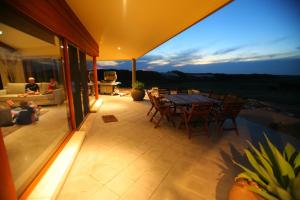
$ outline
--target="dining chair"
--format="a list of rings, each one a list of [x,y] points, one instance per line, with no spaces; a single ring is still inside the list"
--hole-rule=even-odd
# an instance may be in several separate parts
[[[238,101],[239,98],[238,97],[231,94],[229,94],[225,96],[224,101],[227,102],[234,102]]]
[[[238,127],[237,126],[236,119],[238,115],[247,101],[243,100],[239,99],[239,100],[232,101],[226,100],[228,101],[224,101],[223,107],[220,112],[216,118],[217,129],[219,134],[222,134],[223,131],[226,131],[235,130],[236,134],[239,135]],[[224,124],[226,120],[231,120],[233,124],[233,127],[228,128],[224,128]]]
[[[215,93],[215,92],[212,91],[210,92],[208,97],[214,99],[222,101],[225,99],[225,95]]]
[[[164,102],[161,98],[153,96],[153,99],[155,111],[150,120],[150,121],[155,123],[155,127],[153,128],[157,128],[161,122],[161,121],[165,116],[167,120],[172,122],[172,123],[175,128],[175,124],[173,120],[173,115],[175,115],[175,113],[171,104],[169,103]],[[159,114],[159,116],[157,120],[154,118],[158,116],[156,115]],[[156,121],[153,120],[155,119]]]
[[[180,124],[181,124],[184,122],[188,137],[190,139],[192,135],[191,130],[191,124],[194,122],[202,122],[203,128],[202,126],[203,131],[205,131],[209,138],[209,129],[208,125],[209,125],[208,117],[212,109],[213,104],[209,103],[193,103],[190,109],[189,110],[185,109],[183,111],[182,120]]]
[[[177,89],[177,94],[188,94],[188,89]]]
[[[151,105],[151,106],[148,112],[147,111],[147,116],[149,116],[151,112],[154,108],[153,96],[151,92],[152,91],[146,90],[146,92],[150,101]]]
[[[169,95],[170,94],[170,90],[169,89],[159,88],[158,91],[159,96],[164,95],[164,94]]]

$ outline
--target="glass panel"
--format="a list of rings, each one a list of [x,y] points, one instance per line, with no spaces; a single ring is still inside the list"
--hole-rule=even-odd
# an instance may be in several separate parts
[[[94,85],[93,68],[93,57],[92,57],[88,55],[86,55],[86,61],[88,77],[88,81],[89,95],[89,101],[90,105],[93,104],[94,100],[95,100],[94,95],[95,95],[94,90]]]
[[[87,80],[88,76],[87,70],[86,59],[86,55],[82,52],[80,50],[79,54],[80,62],[80,72],[81,78],[82,96],[82,100],[84,113],[85,117],[88,113],[89,111],[89,107],[88,90],[88,84]]]
[[[72,90],[74,105],[75,115],[76,127],[78,128],[83,120],[83,112],[82,95],[81,78],[79,66],[78,61],[78,53],[77,48],[71,45],[68,45],[69,55],[70,68],[72,85]]]
[[[28,28],[26,33],[17,28],[23,25],[19,24],[0,23],[0,29],[2,33],[0,36],[1,41],[0,46],[0,107],[0,122],[13,176],[18,195],[24,191],[25,187],[30,183],[53,154],[70,130],[68,116],[68,110],[65,86],[64,73],[64,68],[62,64],[61,52],[59,39],[50,33],[47,36],[47,41],[42,37],[38,38],[33,36],[39,34],[29,34],[30,30],[37,30],[39,27],[32,29]]]

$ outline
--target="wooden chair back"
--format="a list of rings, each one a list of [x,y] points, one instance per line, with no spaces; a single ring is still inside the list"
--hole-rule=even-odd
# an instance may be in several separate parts
[[[158,91],[159,96],[162,95],[166,94],[167,95],[171,94],[170,93],[170,90],[168,89],[159,88]]]
[[[160,110],[160,108],[162,104],[161,99],[159,97],[153,96],[152,96],[154,107],[158,110]]]
[[[153,96],[151,92],[152,91],[146,90],[146,94],[147,94],[150,101],[152,105],[154,105],[153,98]]]
[[[188,110],[188,118],[190,119],[195,117],[196,118],[208,118],[209,115],[212,109],[212,107],[213,105],[209,103],[193,103],[191,108],[189,112]]]
[[[227,117],[235,119],[238,115],[242,109],[245,103],[244,101],[240,101],[232,102],[226,101],[228,102],[224,102],[222,112],[221,110],[221,115],[222,113],[223,117]]]
[[[177,94],[188,94],[188,89],[178,89],[176,90]]]
[[[237,102],[238,98],[237,96],[232,95],[228,94],[230,95],[226,95],[224,99],[224,102]]]
[[[210,98],[222,101],[225,99],[225,95],[218,94],[213,92],[210,92],[209,97]]]

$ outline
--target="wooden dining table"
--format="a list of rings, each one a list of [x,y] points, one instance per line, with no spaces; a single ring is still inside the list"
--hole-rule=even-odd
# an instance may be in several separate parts
[[[164,98],[171,102],[175,105],[181,106],[190,105],[194,103],[206,103],[217,104],[221,102],[221,101],[215,99],[209,98],[209,97],[198,94],[172,94],[168,95],[162,95]]]
[[[221,101],[214,99],[198,94],[172,94],[168,95],[160,95],[164,98],[170,102],[174,105],[176,110],[176,107],[179,107],[181,111],[181,113],[185,113],[187,108],[188,107],[194,103],[207,104],[205,103],[212,104],[214,105],[212,106],[216,106],[220,105]],[[190,125],[188,120],[186,114],[184,114],[181,121],[178,125],[177,128],[180,128],[181,125],[184,124],[186,128],[187,134],[189,137],[190,138],[191,138]],[[209,136],[208,130],[207,128],[207,133]]]

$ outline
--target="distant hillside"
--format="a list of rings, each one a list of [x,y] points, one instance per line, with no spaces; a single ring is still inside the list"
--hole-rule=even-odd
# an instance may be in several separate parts
[[[137,71],[137,80],[145,83],[146,88],[156,87],[169,88],[183,88],[198,89],[205,92],[214,91],[219,93],[228,94],[228,93],[238,95],[245,98],[250,98],[277,103],[283,104],[296,105],[300,106],[300,80],[300,76],[277,75],[257,74],[238,74],[230,75],[226,74],[194,73],[186,73],[179,71],[172,71],[164,73],[161,73],[153,71]],[[131,87],[131,71],[127,70],[113,70],[117,72],[118,77],[118,81],[122,82],[121,87]],[[98,75],[100,80],[103,79],[103,70],[98,70]]]

